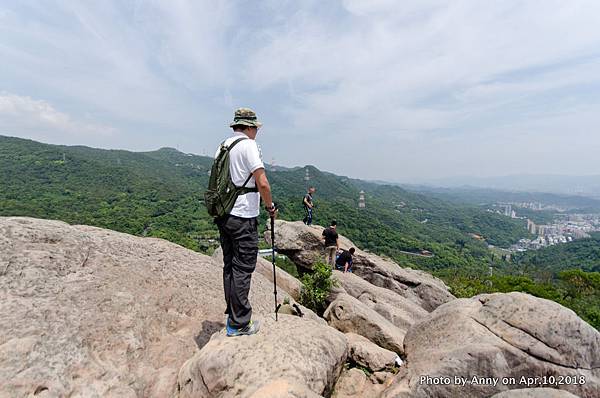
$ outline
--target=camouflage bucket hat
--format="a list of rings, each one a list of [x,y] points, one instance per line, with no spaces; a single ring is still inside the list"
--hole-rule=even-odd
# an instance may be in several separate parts
[[[230,127],[237,125],[243,125],[260,128],[263,124],[257,120],[256,113],[252,110],[248,108],[240,108],[235,111],[233,123],[230,123]]]

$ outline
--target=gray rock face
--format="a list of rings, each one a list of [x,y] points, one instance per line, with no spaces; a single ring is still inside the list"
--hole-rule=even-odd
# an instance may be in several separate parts
[[[407,370],[399,374],[393,386],[385,392],[385,397],[415,397],[448,396],[475,397],[490,396],[508,389],[520,389],[524,387],[538,387],[542,384],[523,385],[520,378],[551,376],[556,379],[567,377],[571,380],[585,380],[585,384],[565,384],[555,386],[582,397],[596,397],[600,387],[600,333],[576,316],[574,312],[550,301],[519,293],[481,295],[470,299],[459,299],[441,306],[422,321],[409,330],[404,341],[407,354]],[[513,385],[499,384],[494,386],[485,381],[479,385],[471,383],[463,387],[454,385],[436,385],[426,379],[421,379],[422,375],[437,376],[462,376],[470,380],[474,376],[494,378],[513,377],[517,382]]]
[[[394,366],[397,355],[396,353],[380,347],[373,343],[365,337],[352,333],[347,333],[346,335],[349,346],[349,357],[356,363],[369,369],[374,372],[380,371]]]
[[[354,333],[365,337],[377,345],[388,350],[393,351],[400,354],[404,352],[403,342],[404,338],[404,333],[390,322],[374,311],[353,297],[346,294],[339,294],[334,302],[331,303],[324,313],[324,317],[331,326],[345,333]]]
[[[62,222],[12,217],[0,217],[0,376],[0,396],[23,397],[38,391],[38,396],[72,396],[167,397],[173,394],[181,364],[209,340],[211,335],[224,327],[224,301],[222,287],[222,267],[210,258],[160,239],[134,237],[129,235],[87,226],[70,226]],[[256,316],[266,316],[274,311],[272,284],[256,272],[253,277],[250,298]]]
[[[364,372],[355,368],[353,368],[343,372],[336,385],[335,389],[334,398],[340,398],[361,397],[365,396],[364,391],[369,382]]]
[[[335,387],[333,398],[365,398],[378,397],[385,387],[386,380],[391,373],[377,372],[377,377],[374,375],[368,378],[362,370],[354,368],[343,371]]]
[[[333,274],[335,279],[339,281],[340,285],[346,293],[354,297],[381,315],[405,333],[416,322],[426,317],[429,313],[415,303],[396,293],[390,290],[373,285],[360,277],[351,273],[345,273],[338,271],[334,271]]]
[[[432,311],[440,305],[454,299],[447,287],[442,281],[425,272],[401,267],[396,263],[357,249],[354,255],[353,267],[355,274],[361,277],[374,285],[391,290],[413,302],[428,311]],[[290,222],[277,220],[275,226],[275,235],[277,251],[286,255],[298,266],[310,270],[315,262],[324,260],[324,249],[321,236],[323,228],[318,226],[307,226],[300,222]],[[340,235],[340,247],[345,250],[356,246],[348,239]],[[270,241],[270,232],[266,231],[265,238]]]
[[[329,394],[342,369],[347,356],[347,342],[344,335],[328,326],[293,316],[281,315],[277,323],[270,317],[265,318],[259,333],[255,335],[230,338],[221,333],[214,336],[206,346],[182,367],[178,380],[179,397],[259,397],[285,396],[280,393],[288,387],[298,394],[307,390],[319,395]]]
[[[313,392],[304,385],[299,385],[284,379],[279,379],[270,382],[257,390],[249,398],[321,398],[322,396]]]
[[[492,396],[491,398],[577,398],[577,396],[570,393],[566,391],[549,388],[529,388],[531,389],[526,389],[510,390],[499,393]]]
[[[374,285],[391,290],[396,293],[412,301],[429,312],[441,305],[456,298],[449,292],[448,288],[442,281],[423,271],[415,270],[401,267],[395,263],[372,254],[365,253],[361,253],[354,262],[355,274],[361,277]]]

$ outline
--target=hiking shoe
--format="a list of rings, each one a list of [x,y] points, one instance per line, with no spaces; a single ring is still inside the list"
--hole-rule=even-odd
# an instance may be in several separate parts
[[[229,337],[231,335],[235,335],[238,329],[231,327],[229,321],[230,321],[229,316],[226,321],[226,326],[225,331],[226,329],[226,333]]]
[[[250,323],[244,327],[239,329],[236,329],[229,326],[227,326],[227,336],[229,337],[233,337],[245,335],[250,335],[258,333],[260,328],[260,323],[257,319],[256,321],[250,321]]]

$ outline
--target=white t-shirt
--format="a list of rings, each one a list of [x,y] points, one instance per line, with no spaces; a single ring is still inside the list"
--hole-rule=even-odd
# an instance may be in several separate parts
[[[240,138],[246,138],[236,144],[230,152],[230,173],[233,183],[240,188],[244,183],[250,174],[257,170],[264,167],[261,150],[255,140],[250,139],[244,134],[240,132],[234,132],[234,135],[225,140],[225,145],[228,146],[236,140]],[[230,214],[236,216],[244,218],[253,218],[259,216],[260,206],[260,195],[257,191],[238,196],[238,197]],[[251,188],[256,187],[255,178],[251,177],[245,187]],[[219,154],[218,148],[215,157]]]

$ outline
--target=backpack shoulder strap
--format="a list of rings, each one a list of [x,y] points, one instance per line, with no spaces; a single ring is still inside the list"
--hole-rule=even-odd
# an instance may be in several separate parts
[[[231,151],[235,145],[236,145],[240,142],[249,138],[241,137],[232,142],[229,146],[225,147],[227,149],[225,150]],[[224,141],[222,145],[223,145],[225,141]]]
[[[250,173],[243,185],[240,187],[238,187],[239,193],[241,195],[245,195],[243,194],[254,192],[258,192],[258,188],[256,187],[250,188],[246,187],[247,184],[254,174]]]

